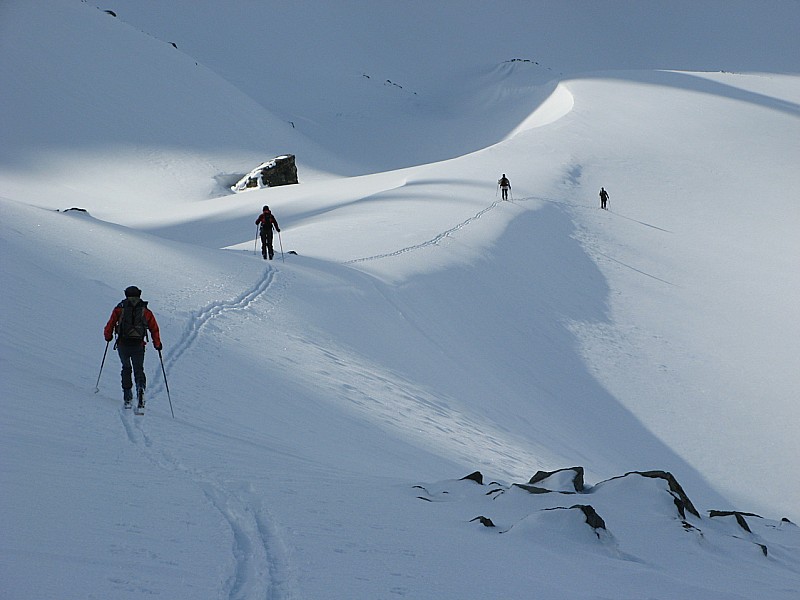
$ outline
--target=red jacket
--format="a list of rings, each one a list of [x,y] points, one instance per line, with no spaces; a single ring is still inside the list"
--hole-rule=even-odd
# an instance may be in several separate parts
[[[271,211],[267,210],[262,212],[258,217],[255,222],[257,225],[261,225],[262,228],[269,230],[273,226],[276,231],[280,232],[280,229],[278,225],[277,221]]]
[[[162,347],[160,336],[159,327],[153,313],[146,306],[143,311],[143,316],[151,335],[154,346],[158,349]],[[113,339],[116,328],[122,314],[122,301],[113,310],[109,319],[104,329],[104,339],[109,342]],[[147,344],[143,340],[143,345]]]

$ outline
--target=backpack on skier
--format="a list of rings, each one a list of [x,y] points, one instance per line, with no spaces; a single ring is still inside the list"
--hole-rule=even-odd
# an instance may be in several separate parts
[[[122,310],[116,329],[118,342],[129,344],[136,343],[142,343],[146,340],[147,332],[147,325],[144,314],[144,311],[147,306],[147,301],[140,301],[134,303],[129,298],[121,302],[119,306]]]

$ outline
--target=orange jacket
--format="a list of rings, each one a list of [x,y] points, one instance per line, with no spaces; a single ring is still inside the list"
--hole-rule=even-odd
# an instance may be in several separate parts
[[[143,316],[151,335],[154,346],[158,349],[162,347],[160,336],[159,327],[154,315],[146,306],[143,311]],[[120,302],[113,310],[109,319],[104,329],[104,337],[107,342],[112,341],[118,323],[122,314],[122,302]],[[147,344],[143,340],[143,345]]]

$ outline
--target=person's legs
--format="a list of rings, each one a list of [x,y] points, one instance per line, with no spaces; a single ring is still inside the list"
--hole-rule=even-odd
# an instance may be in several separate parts
[[[268,232],[263,227],[260,232],[262,251],[262,257],[267,260],[268,236]],[[271,240],[269,245],[271,246]]]
[[[129,390],[133,387],[132,372],[132,366],[128,347],[118,343],[117,349],[122,364],[121,375],[121,384],[123,390]]]
[[[269,260],[272,260],[274,255],[273,242],[273,232],[271,228],[269,229],[266,236],[266,241],[268,252]]]
[[[121,384],[123,392],[123,398],[126,405],[129,405],[132,400],[133,394],[132,390],[133,384],[132,374],[133,370],[130,354],[129,352],[130,348],[122,344],[118,344],[117,347],[122,366],[121,373]]]
[[[144,346],[140,343],[129,345],[125,345],[119,344],[118,349],[123,363],[122,380],[124,399],[127,407],[131,403],[133,396],[133,385],[135,381],[136,393],[139,407],[144,407],[144,391],[146,388],[146,377],[144,369]]]
[[[133,375],[137,390],[142,390],[146,389],[146,377],[144,367],[144,361],[145,351],[144,346],[139,345],[131,351],[131,360],[133,371]]]

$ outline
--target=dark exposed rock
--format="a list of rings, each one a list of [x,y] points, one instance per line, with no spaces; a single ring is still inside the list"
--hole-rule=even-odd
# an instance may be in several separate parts
[[[114,17],[117,17],[117,15],[114,11],[110,10],[105,10],[104,12]]]
[[[752,532],[744,516],[749,516],[758,518],[762,518],[760,516],[753,513],[747,513],[736,511],[726,511],[710,510],[708,516],[712,518],[717,517],[734,516],[739,526],[750,534]]]
[[[583,513],[586,523],[595,530],[600,529],[607,529],[604,521],[591,505],[579,505],[574,505],[568,508],[564,507],[556,507],[543,509],[546,511],[559,510],[579,510]]]
[[[739,511],[725,511],[709,510],[709,517],[722,516],[729,516],[735,514],[739,514],[748,517],[753,517],[763,519],[763,517],[755,513]]]
[[[675,504],[682,518],[685,518],[685,513],[687,510],[692,514],[700,518],[700,514],[694,506],[686,494],[681,486],[670,472],[655,470],[642,472],[636,471],[628,473],[625,475],[638,474],[645,477],[663,479],[668,483],[669,489],[675,500]]]
[[[520,484],[514,483],[512,487],[517,487],[522,489],[530,493],[535,494],[542,494],[551,493],[551,491],[544,488],[526,484]]]
[[[483,476],[480,471],[476,471],[460,479],[463,480],[469,480],[474,481],[479,484],[483,486]]]
[[[470,522],[478,521],[483,525],[486,527],[492,527],[490,528],[496,527],[494,523],[493,523],[491,519],[484,516],[479,516],[470,520]]]
[[[580,509],[585,515],[587,524],[591,526],[594,529],[607,529],[604,521],[591,505],[575,505],[569,508],[572,509]]]
[[[539,471],[529,480],[528,484],[536,484],[554,475],[568,471],[573,471],[574,475],[572,479],[572,484],[576,492],[582,492],[584,489],[584,471],[583,467],[577,466],[576,467],[560,469],[555,471]]]
[[[286,154],[274,158],[261,164],[239,180],[236,184],[231,187],[232,191],[239,192],[266,187],[273,187],[298,183],[297,170],[295,160],[295,156],[291,154]]]

